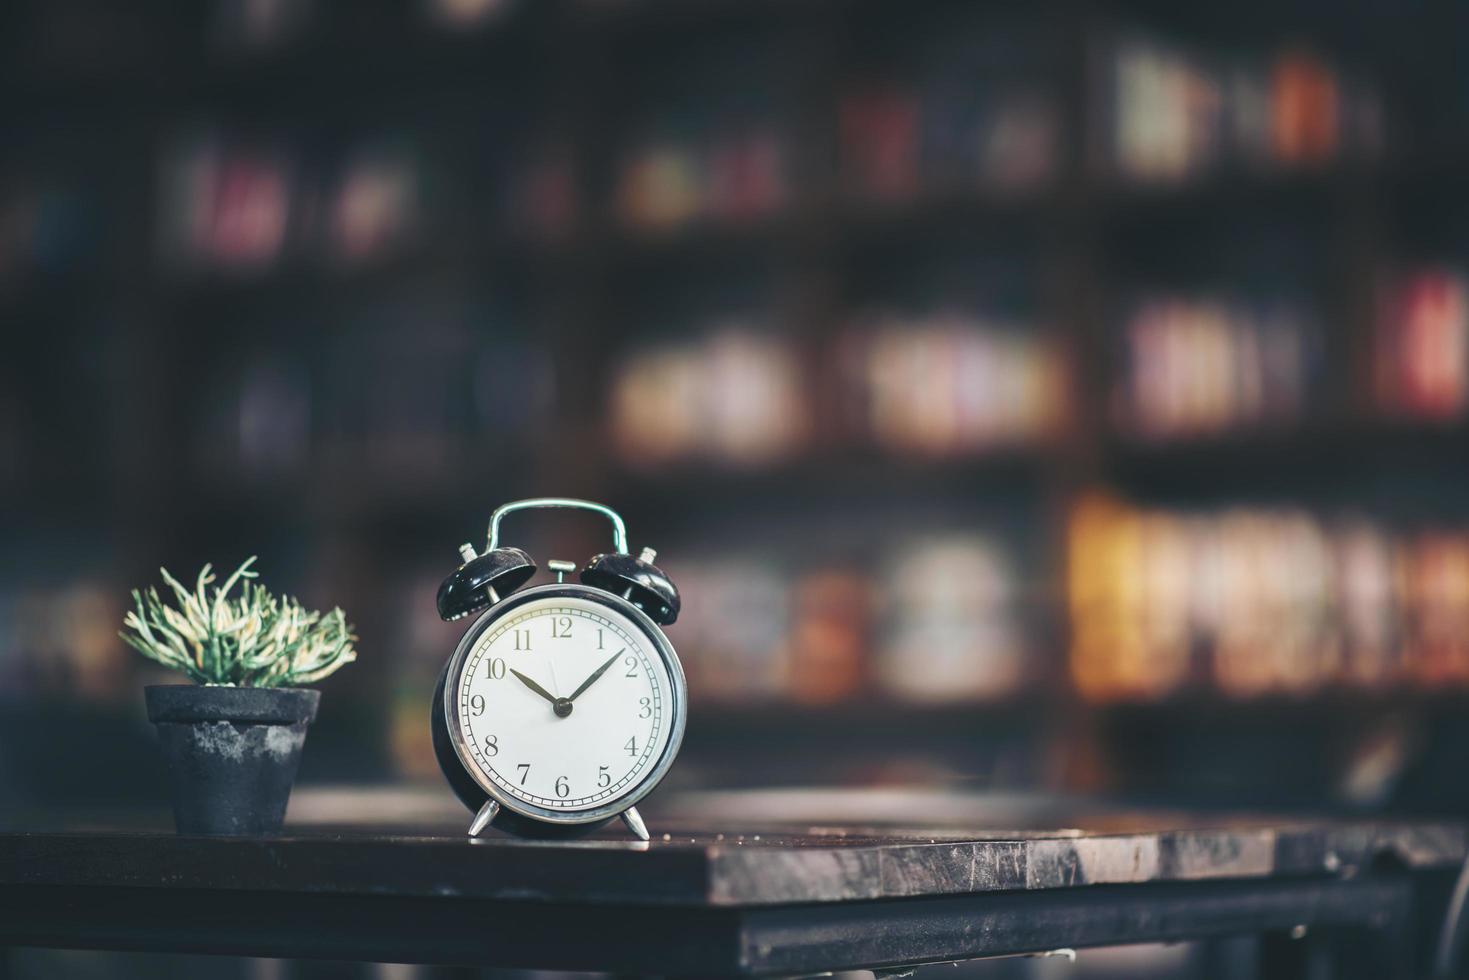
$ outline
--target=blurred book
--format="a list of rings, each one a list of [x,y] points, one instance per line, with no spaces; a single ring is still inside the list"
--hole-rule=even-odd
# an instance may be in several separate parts
[[[793,580],[776,554],[696,559],[667,567],[685,599],[678,623],[669,629],[670,638],[683,651],[691,701],[749,705],[785,699],[788,688],[788,641],[791,627]]]
[[[786,694],[792,701],[812,705],[828,705],[851,701],[864,692],[867,682],[874,607],[873,582],[856,570],[838,567],[812,569],[801,576],[795,583],[789,639],[789,680]]]
[[[856,87],[843,99],[839,112],[842,182],[854,196],[879,201],[901,201],[929,195],[936,197],[962,196],[965,191],[1021,192],[1038,186],[1053,176],[1060,143],[1058,114],[1052,101],[1041,91],[1023,88],[987,90],[981,82],[941,79],[920,92],[903,85],[870,83]]]
[[[685,598],[685,609],[670,635],[683,653],[693,699],[733,705],[796,703],[818,707],[854,703],[981,703],[1017,693],[1030,681],[1024,597],[1014,555],[995,538],[957,528],[941,534],[904,535],[884,545],[882,571],[835,560],[819,546],[784,545],[764,551],[745,551],[725,558],[702,557],[670,568]]]
[[[1403,656],[1413,681],[1430,690],[1469,685],[1469,532],[1458,530],[1435,530],[1414,535],[1404,545],[1402,554],[1400,607],[1404,621]]]
[[[1125,357],[1113,400],[1117,423],[1123,432],[1140,439],[1158,440],[1216,435],[1239,429],[1264,426],[1285,427],[1300,421],[1313,410],[1323,373],[1322,331],[1303,301],[1288,296],[1254,300],[1243,298],[1221,299],[1198,295],[1155,294],[1136,301],[1124,325]]]
[[[802,368],[793,342],[760,329],[758,324],[735,320],[714,323],[702,339],[654,346],[631,354],[618,369],[611,385],[611,429],[620,453],[636,466],[696,457],[744,467],[785,458],[805,444],[811,427]]]
[[[962,532],[929,541],[915,541],[899,552],[879,592],[883,599],[874,677],[882,692],[893,700],[924,703],[989,701],[1017,693],[1027,679],[1026,642],[1019,580],[1010,555],[996,540]]]
[[[1175,183],[1225,169],[1261,171],[1320,166],[1347,158],[1374,159],[1380,154],[1382,141],[1382,107],[1375,87],[1346,74],[1317,53],[1291,47],[1251,57],[1207,55],[1187,46],[1133,34],[1102,45],[1099,59],[1103,105],[1098,107],[1100,161],[1108,172],[1136,181]]]
[[[696,124],[686,120],[663,125],[623,150],[618,166],[614,196],[616,211],[625,224],[636,229],[661,231],[700,221],[727,224],[744,223],[776,213],[786,205],[790,192],[786,142],[771,122],[759,120],[703,122]]]
[[[1098,701],[1156,700],[1194,685],[1228,696],[1309,695],[1331,686],[1384,693],[1406,686],[1434,692],[1469,685],[1469,532],[1455,529],[1403,531],[1357,517],[1329,519],[1298,509],[1237,507],[1217,512],[1183,513],[1135,507],[1095,496],[1075,506],[1068,529],[1067,590],[1072,629],[1071,672],[1081,694]]]
[[[1178,520],[1161,515],[1150,520],[1143,514],[1105,498],[1091,498],[1074,505],[1068,523],[1066,553],[1066,593],[1071,633],[1070,665],[1073,684],[1084,697],[1100,701],[1154,700],[1172,693],[1187,680],[1191,661],[1188,595],[1190,557],[1184,547],[1187,531]]]
[[[1051,65],[1052,35],[1036,18],[987,10],[953,8],[905,23],[904,29],[865,39],[863,66],[844,80],[837,107],[838,171],[844,192],[857,199],[890,202],[927,197],[940,200],[985,195],[1024,194],[1052,181],[1064,156],[1060,102]]]
[[[379,260],[409,248],[423,221],[421,165],[412,143],[404,138],[354,147],[345,157],[337,173],[324,190],[327,219],[325,250],[328,258],[337,264],[349,266]]]
[[[303,141],[277,136],[241,136],[212,133],[183,138],[166,152],[162,168],[159,223],[164,264],[175,271],[258,273],[289,266],[296,268],[323,265],[349,269],[403,254],[416,242],[425,223],[425,164],[416,141],[404,135],[347,140],[337,147],[306,153]]]
[[[125,611],[125,591],[108,583],[84,578],[54,584],[0,587],[0,694],[80,700],[97,703],[116,702],[134,697],[137,688],[128,682],[134,665],[143,662],[124,646],[117,633]]]
[[[1395,683],[1400,675],[1401,617],[1396,605],[1399,584],[1400,547],[1395,535],[1367,520],[1347,518],[1333,530],[1331,545],[1335,564],[1336,598],[1340,611],[1339,629],[1341,640],[1340,668],[1342,681],[1352,687],[1382,690]]]
[[[1059,343],[1033,324],[1008,322],[965,311],[953,310],[929,315],[882,312],[859,313],[838,342],[857,434],[894,453],[921,455],[965,455],[1003,446],[1039,442],[1055,434],[1068,417],[1067,372]]]
[[[1202,607],[1208,614],[1192,618],[1195,639],[1201,635],[1211,647],[1212,683],[1226,695],[1244,697],[1273,693],[1308,694],[1340,680],[1340,625],[1342,610],[1336,599],[1340,591],[1328,529],[1315,516],[1296,510],[1256,511],[1236,509],[1195,525],[1196,535],[1190,545],[1203,551],[1214,564],[1213,594],[1202,593],[1191,597],[1196,608]]]
[[[777,79],[776,59],[767,43],[739,37],[720,39],[705,37],[703,42],[687,45],[650,65],[650,74],[629,86],[636,94],[628,109],[612,156],[611,213],[625,228],[644,233],[670,232],[691,224],[720,226],[747,224],[782,212],[793,198],[794,145],[801,132],[791,123],[787,87]]]
[[[173,268],[259,272],[274,266],[285,252],[299,189],[296,170],[287,148],[279,142],[237,141],[212,134],[184,139],[166,153],[163,164],[159,225],[164,262]]]
[[[1435,420],[1462,418],[1469,396],[1469,282],[1461,271],[1442,268],[1428,268],[1385,277],[1379,292],[1378,311],[1373,340],[1373,380],[1377,405],[1388,414]]]

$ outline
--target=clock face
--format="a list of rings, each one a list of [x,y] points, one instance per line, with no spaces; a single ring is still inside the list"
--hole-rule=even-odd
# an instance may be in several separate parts
[[[608,808],[631,796],[657,772],[681,719],[678,714],[682,695],[655,641],[632,619],[607,603],[560,593],[517,604],[488,623],[466,652],[449,695],[458,726],[460,756],[482,784],[513,809],[529,808],[567,815]]]

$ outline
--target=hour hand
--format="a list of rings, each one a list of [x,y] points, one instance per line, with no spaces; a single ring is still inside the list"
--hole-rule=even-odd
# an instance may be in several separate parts
[[[510,672],[528,688],[549,702],[556,703],[556,697],[547,691],[533,679],[515,669],[511,668]]]

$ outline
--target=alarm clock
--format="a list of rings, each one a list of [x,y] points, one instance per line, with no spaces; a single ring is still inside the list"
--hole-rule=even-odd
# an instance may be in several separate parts
[[[619,816],[629,831],[644,841],[650,836],[635,806],[665,777],[679,749],[685,729],[687,689],[679,659],[661,628],[676,621],[681,603],[676,587],[656,565],[652,548],[630,555],[623,518],[604,504],[569,498],[535,498],[503,504],[490,517],[487,549],[478,555],[471,544],[460,545],[462,563],[439,587],[436,604],[441,617],[451,622],[478,613],[439,677],[432,707],[433,745],[440,767],[455,793],[475,814],[467,833],[475,838],[491,827],[528,837],[579,836]],[[526,551],[500,544],[500,524],[512,512],[544,508],[572,508],[601,514],[613,524],[613,551],[595,556],[579,569],[579,582],[565,581],[579,567],[571,561],[547,561],[556,583],[522,589],[538,568]]]

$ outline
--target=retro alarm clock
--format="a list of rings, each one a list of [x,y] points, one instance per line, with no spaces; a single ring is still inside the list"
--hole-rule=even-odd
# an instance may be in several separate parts
[[[487,549],[480,555],[467,543],[460,547],[463,564],[443,581],[436,598],[439,615],[450,622],[478,613],[439,678],[432,708],[433,745],[441,769],[457,796],[475,813],[468,835],[477,837],[489,827],[527,836],[575,836],[620,817],[630,832],[646,841],[649,833],[635,806],[665,777],[680,747],[686,720],[687,688],[680,661],[661,628],[676,621],[681,599],[671,580],[653,564],[656,552],[646,547],[636,558],[628,552],[625,522],[611,507],[572,498],[535,498],[503,504],[490,517]],[[579,571],[579,584],[564,579],[579,568],[573,561],[548,560],[557,582],[521,590],[538,568],[526,551],[501,544],[500,524],[512,512],[544,508],[572,508],[601,514],[613,524],[613,550],[590,559]]]

